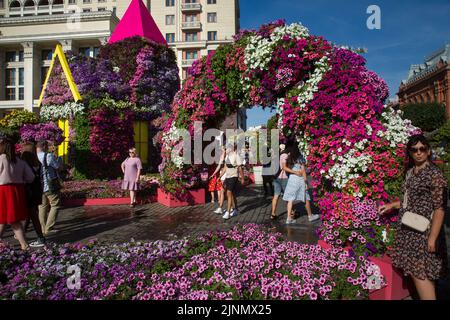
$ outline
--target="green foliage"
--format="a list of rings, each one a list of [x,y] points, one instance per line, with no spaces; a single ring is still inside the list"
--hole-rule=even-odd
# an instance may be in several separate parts
[[[89,134],[90,136],[89,122],[88,118],[83,116],[79,116],[75,118],[73,123],[76,134],[76,138],[72,142],[70,146],[71,148],[71,155],[73,155],[74,170],[73,175],[74,180],[85,180],[90,176],[89,171],[89,157],[90,153]]]
[[[244,95],[243,88],[241,82],[241,73],[237,68],[231,69],[227,68],[227,59],[230,59],[229,55],[234,53],[235,49],[233,45],[225,45],[219,47],[213,56],[211,65],[215,75],[217,79],[217,84],[226,88],[227,93],[228,97],[232,100],[242,100]]]
[[[404,106],[403,110],[404,112],[404,118],[411,120],[412,124],[417,127],[421,128],[424,132],[429,132],[433,131],[437,129],[445,123],[445,108],[441,105],[437,103],[432,103],[428,104],[411,104]]]

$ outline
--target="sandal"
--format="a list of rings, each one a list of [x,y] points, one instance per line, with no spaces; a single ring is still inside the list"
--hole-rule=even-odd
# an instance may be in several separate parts
[[[271,220],[273,221],[278,219],[278,216],[276,215],[271,215]]]

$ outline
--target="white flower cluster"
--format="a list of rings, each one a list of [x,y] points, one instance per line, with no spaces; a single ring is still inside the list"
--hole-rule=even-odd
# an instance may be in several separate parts
[[[344,155],[338,155],[332,154],[332,159],[335,160],[337,159],[337,163],[331,168],[327,174],[323,169],[320,174],[324,174],[327,179],[333,180],[333,186],[342,189],[349,183],[349,181],[360,177],[360,173],[367,172],[369,166],[373,160],[371,156],[366,154],[362,154],[358,157],[354,154],[364,151],[366,145],[369,140],[365,139],[357,143],[355,143],[354,148]],[[354,196],[357,197],[362,197],[362,194],[355,193]],[[349,142],[344,141],[344,143],[348,145]],[[339,152],[343,150],[340,148],[337,151]]]
[[[303,110],[307,103],[309,103],[314,97],[314,93],[318,92],[318,84],[322,81],[323,77],[330,69],[329,60],[327,56],[325,56],[315,63],[315,69],[313,73],[303,86],[303,91],[298,97],[298,101],[300,105],[300,109]]]
[[[304,135],[301,135],[297,137],[298,146],[300,151],[305,158],[306,160],[309,155],[310,153],[310,151],[309,145],[310,139],[308,136]]]
[[[385,138],[390,144],[390,147],[394,148],[398,146],[398,144],[406,144],[408,141],[410,136],[419,129],[413,126],[410,120],[404,119],[402,118],[403,112],[400,110],[396,111],[390,107],[386,107],[385,111],[382,113],[382,117],[381,121],[386,129],[386,132],[378,131],[377,136]]]
[[[46,105],[41,107],[40,114],[40,118],[44,121],[50,121],[56,119],[68,119],[74,116],[79,114],[83,114],[85,108],[84,104],[80,103],[72,102],[67,102],[63,105]]]
[[[162,140],[166,146],[166,148],[171,148],[171,145],[176,144],[180,139],[183,136],[181,130],[177,129],[173,123],[169,131],[164,133],[162,139]],[[178,147],[179,145],[176,146],[176,147],[171,150],[171,161],[175,164],[177,168],[181,169],[183,167],[184,163],[184,159],[179,153]]]
[[[309,30],[305,27],[298,23],[275,28],[269,38],[264,38],[258,35],[251,36],[248,44],[245,50],[245,64],[251,69],[259,69],[266,70],[272,57],[272,54],[279,41],[286,35],[296,39],[303,39],[309,36]]]

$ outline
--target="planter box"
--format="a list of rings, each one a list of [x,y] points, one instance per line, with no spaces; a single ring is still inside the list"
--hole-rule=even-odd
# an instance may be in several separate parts
[[[175,198],[173,195],[166,193],[159,188],[158,189],[158,193],[157,198],[157,202],[167,207],[173,208],[180,207],[200,205],[206,204],[206,193],[205,189],[192,190],[188,190],[189,199],[186,201]]]
[[[370,291],[370,300],[400,300],[404,299],[410,295],[410,293],[406,279],[399,271],[392,266],[392,262],[391,258],[387,256],[380,257],[382,258],[369,257],[369,260],[378,266],[382,275],[383,275],[388,285],[383,288],[378,290],[374,290]]]
[[[130,204],[130,197],[126,198],[118,198],[96,199],[63,199],[61,204],[65,207],[69,207],[92,206],[101,206],[122,205],[126,205]],[[157,196],[152,196],[148,199],[150,203],[157,202]],[[138,203],[142,203],[143,199],[138,198]]]
[[[318,240],[318,245],[323,249],[328,250],[333,248],[332,245],[329,244],[323,240]],[[348,251],[352,248],[349,246],[343,248],[344,250]]]
[[[261,166],[255,166],[253,167],[254,177],[254,183],[257,185],[262,185],[263,183],[262,173],[263,167]]]

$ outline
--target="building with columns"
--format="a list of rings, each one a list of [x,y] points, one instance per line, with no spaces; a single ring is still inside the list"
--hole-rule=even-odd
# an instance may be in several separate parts
[[[436,102],[443,105],[446,111],[446,118],[450,120],[450,44],[447,44],[426,58],[423,64],[412,65],[409,71],[408,78],[401,83],[398,94],[398,102],[400,106],[413,103],[429,103]]]
[[[106,43],[132,0],[0,0],[0,118],[6,113],[18,108],[24,108],[31,111],[36,108],[38,99],[56,44],[60,43],[65,51],[70,50],[95,57],[101,45]],[[143,0],[170,46],[175,50],[182,80],[186,77],[187,70],[195,60],[216,49],[221,44],[230,42],[240,28],[239,15],[239,0]]]

